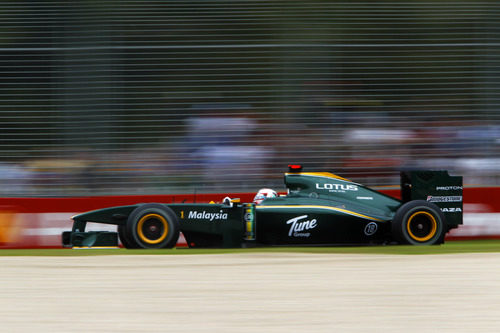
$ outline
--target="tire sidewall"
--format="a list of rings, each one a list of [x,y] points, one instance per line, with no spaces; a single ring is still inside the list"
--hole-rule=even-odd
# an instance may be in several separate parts
[[[130,236],[127,231],[127,225],[125,224],[123,225],[119,225],[118,228],[118,232],[120,240],[123,246],[128,249],[134,249],[139,248],[139,246],[134,240],[130,238]]]
[[[175,246],[179,237],[179,223],[177,217],[171,209],[161,204],[145,204],[136,208],[128,217],[126,227],[126,238],[128,239],[128,243],[133,247],[137,244],[137,248],[171,248]],[[164,218],[168,226],[168,231],[166,237],[160,242],[156,244],[151,244],[146,242],[140,237],[137,227],[140,219],[149,214],[155,214]]]
[[[392,232],[394,237],[401,243],[416,245],[429,245],[442,243],[445,232],[445,218],[439,207],[432,203],[422,200],[415,200],[403,204],[397,211],[392,222]],[[419,212],[424,212],[432,215],[436,222],[436,230],[433,236],[429,239],[425,241],[420,241],[413,238],[409,233],[407,229],[408,219],[414,214]]]

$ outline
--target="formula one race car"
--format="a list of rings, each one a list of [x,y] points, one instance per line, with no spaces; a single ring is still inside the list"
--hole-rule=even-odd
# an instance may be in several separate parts
[[[290,245],[390,244],[395,243],[404,244],[427,245],[444,243],[445,234],[462,223],[462,177],[450,176],[447,171],[413,171],[401,173],[401,201],[364,186],[327,172],[303,172],[301,166],[291,165],[284,178],[288,194],[250,203],[242,203],[226,198],[221,204],[175,203],[149,203],[107,208],[81,214],[73,217],[73,229],[62,234],[63,247],[118,246],[118,237],[126,248],[173,248],[182,232],[189,247],[236,247]],[[118,225],[117,232],[103,231],[85,231],[87,222],[93,222]]]

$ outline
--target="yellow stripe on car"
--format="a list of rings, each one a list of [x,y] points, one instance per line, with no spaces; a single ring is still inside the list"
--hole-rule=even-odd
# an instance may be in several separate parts
[[[302,172],[298,173],[287,173],[284,175],[296,175],[313,176],[327,178],[340,180],[344,181],[351,182],[350,180],[336,175],[328,172]]]
[[[316,205],[273,205],[275,206],[269,205],[270,206],[256,206],[256,209],[260,210],[271,209],[316,209],[329,210],[344,213],[350,215],[355,216],[374,221],[383,221],[383,220],[358,213],[344,209],[335,207],[324,206]]]
[[[116,246],[73,246],[72,249],[80,250],[87,249],[120,249],[120,247]]]

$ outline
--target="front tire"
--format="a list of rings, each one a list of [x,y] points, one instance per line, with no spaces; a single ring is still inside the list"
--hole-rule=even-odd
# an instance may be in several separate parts
[[[132,249],[140,247],[134,241],[130,239],[129,235],[127,233],[126,225],[119,225],[118,228],[118,234],[121,242],[125,248]]]
[[[126,225],[122,231],[125,242],[121,242],[128,248],[171,248],[175,246],[178,240],[180,231],[180,226],[177,218],[174,212],[169,208],[160,204],[143,204],[136,208],[129,216]]]
[[[397,211],[392,222],[392,233],[397,241],[404,244],[421,245],[430,245],[443,243],[446,231],[445,218],[439,207],[432,203],[422,200],[415,200],[403,204]]]

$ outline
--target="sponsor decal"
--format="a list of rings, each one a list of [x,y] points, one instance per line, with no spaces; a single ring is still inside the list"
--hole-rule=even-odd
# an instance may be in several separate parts
[[[453,207],[451,208],[441,208],[442,212],[449,213],[457,213],[462,212],[462,209],[458,207],[454,208]]]
[[[316,189],[323,190],[327,190],[330,192],[338,192],[343,193],[347,191],[358,191],[358,187],[357,185],[345,184],[336,184],[328,183],[322,184],[316,183]]]
[[[252,221],[254,220],[254,216],[253,216],[252,212],[248,212],[246,213],[245,213],[244,217],[244,221],[249,222],[247,221]]]
[[[365,235],[370,236],[376,233],[377,229],[378,229],[378,225],[372,221],[365,226],[364,231]]]
[[[428,196],[427,199],[427,201],[432,202],[462,202],[462,196]]]
[[[361,200],[373,200],[373,197],[363,197],[359,196],[357,197],[356,198],[356,199]]]
[[[223,212],[221,209],[220,212],[215,213],[203,211],[202,212],[194,211],[190,211],[188,217],[188,219],[200,219],[212,221],[215,220],[227,220],[228,216],[228,214]]]
[[[436,189],[437,190],[445,191],[456,190],[461,190],[464,188],[461,186],[437,186]]]
[[[244,216],[245,226],[245,235],[244,239],[247,240],[252,241],[250,240],[255,240],[255,229],[254,218],[253,209],[251,208],[247,208],[246,207]]]
[[[304,220],[308,218],[308,215],[303,215],[291,219],[285,222],[290,225],[288,236],[291,237],[310,237],[311,233],[306,231],[316,228],[318,224],[316,219]]]

